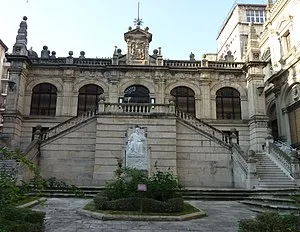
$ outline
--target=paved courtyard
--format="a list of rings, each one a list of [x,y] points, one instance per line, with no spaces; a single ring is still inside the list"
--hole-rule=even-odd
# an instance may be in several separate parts
[[[208,217],[188,221],[176,222],[164,222],[142,221],[102,221],[76,214],[76,210],[81,208],[90,200],[69,198],[50,198],[43,205],[33,207],[46,212],[46,232],[98,232],[129,231],[134,232],[163,231],[181,232],[185,231],[226,232],[224,231],[233,232],[238,231],[238,221],[243,218],[251,218],[256,214],[248,210],[246,206],[237,202],[229,201],[192,201],[190,202],[204,210],[208,215]]]

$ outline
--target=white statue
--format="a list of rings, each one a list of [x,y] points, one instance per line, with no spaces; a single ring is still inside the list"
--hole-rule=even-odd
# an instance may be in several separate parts
[[[146,139],[142,132],[140,128],[137,127],[133,133],[129,136],[128,141],[126,152],[127,155],[143,155],[144,153],[144,142]]]

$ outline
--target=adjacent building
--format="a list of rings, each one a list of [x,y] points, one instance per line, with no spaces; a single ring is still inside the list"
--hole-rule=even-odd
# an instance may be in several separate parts
[[[8,79],[8,73],[9,63],[6,61],[5,54],[6,53],[8,49],[1,39],[0,40],[0,131],[2,131],[3,124],[3,120],[2,115],[5,109],[6,97],[7,93]]]
[[[244,58],[247,47],[247,41],[249,30],[249,23],[253,23],[254,26],[258,35],[262,31],[263,25],[266,19],[266,4],[252,4],[236,3],[232,8],[220,29],[217,36],[217,44],[218,48],[217,52],[218,60],[222,60],[229,59],[239,62],[244,61]]]

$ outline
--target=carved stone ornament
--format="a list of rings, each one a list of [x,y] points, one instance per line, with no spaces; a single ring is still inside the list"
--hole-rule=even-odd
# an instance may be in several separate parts
[[[126,156],[125,161],[126,159],[126,167],[137,168],[135,169],[144,170],[148,170],[148,162],[147,145],[147,141],[145,132],[145,128],[142,128],[138,126],[134,127],[136,128],[129,128],[127,132],[128,138],[127,136]]]
[[[145,58],[145,53],[146,43],[141,41],[134,41],[136,42],[132,42],[131,47],[131,52],[130,50],[131,58],[131,59],[136,60],[144,60]]]
[[[293,86],[291,91],[292,99],[295,101],[299,100],[300,96],[300,85],[298,84],[297,84]]]

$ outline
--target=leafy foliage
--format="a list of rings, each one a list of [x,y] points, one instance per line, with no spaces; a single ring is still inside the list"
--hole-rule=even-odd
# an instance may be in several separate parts
[[[283,231],[296,232],[300,231],[300,216],[291,214],[292,215],[281,215],[277,213],[273,212],[263,212],[265,213],[258,214],[255,219],[249,219],[241,220],[239,223],[239,232],[254,232],[252,231],[261,232],[267,232],[265,231],[272,232]]]
[[[94,199],[95,204],[98,209],[117,209],[130,211],[139,209],[140,204],[146,204],[144,210],[160,212],[161,209],[165,212],[172,212],[183,208],[183,201],[179,191],[183,188],[179,183],[177,178],[169,169],[165,172],[161,171],[156,167],[156,171],[149,178],[144,171],[132,168],[124,167],[121,160],[118,160],[118,167],[115,172],[115,178],[107,183],[105,191],[96,195]],[[147,191],[143,192],[137,191],[138,184],[145,184],[147,187]],[[177,201],[172,199],[177,198]]]
[[[38,212],[32,211],[28,209],[15,208],[11,207],[8,207],[0,209],[0,223],[1,227],[0,231],[3,232],[17,232],[21,231],[28,232],[40,232],[44,231],[44,223],[45,213],[43,212]]]
[[[19,183],[16,175],[15,170],[11,170],[6,168],[2,168],[0,172],[0,207],[3,207],[14,202],[24,199],[29,192],[30,192],[31,188],[28,183],[23,182]],[[34,180],[37,186],[40,188],[42,187],[43,180],[40,174],[39,169],[22,154],[19,150],[11,151],[6,148],[0,148],[0,152],[5,160],[15,160],[19,163],[23,165],[31,171],[34,175]]]

